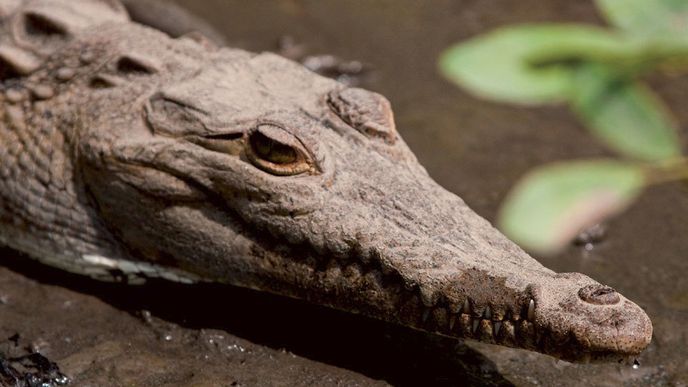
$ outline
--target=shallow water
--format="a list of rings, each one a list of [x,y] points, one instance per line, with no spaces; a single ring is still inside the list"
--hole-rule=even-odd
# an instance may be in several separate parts
[[[554,271],[579,271],[613,287],[645,309],[653,321],[655,334],[651,346],[640,356],[641,368],[616,365],[574,365],[530,352],[472,343],[468,346],[290,300],[239,289],[155,284],[141,289],[99,284],[9,258],[11,270],[0,269],[0,295],[7,299],[0,307],[0,339],[19,332],[24,346],[32,343],[84,385],[355,385],[395,384],[456,385],[688,385],[688,237],[688,188],[668,184],[651,190],[631,210],[610,223],[607,238],[588,253],[577,246],[556,257],[537,257]],[[387,96],[393,104],[399,131],[434,178],[446,188],[460,195],[476,212],[493,221],[499,203],[517,178],[533,167],[548,161],[610,155],[592,140],[564,107],[522,108],[479,101],[442,80],[435,70],[437,54],[449,44],[495,27],[519,22],[578,21],[601,23],[590,1],[433,0],[424,2],[409,0],[259,0],[178,0],[224,32],[231,45],[255,51],[274,50],[279,39],[288,34],[313,54],[325,53],[366,63],[372,70],[363,85]],[[688,123],[688,80],[679,76],[650,80],[670,104],[682,123]]]

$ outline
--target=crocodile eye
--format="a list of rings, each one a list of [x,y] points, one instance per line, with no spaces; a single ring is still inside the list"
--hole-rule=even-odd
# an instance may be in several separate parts
[[[297,155],[295,150],[288,146],[275,141],[260,133],[256,133],[251,138],[252,146],[256,155],[262,159],[275,164],[289,164],[295,162],[297,159]]]
[[[247,156],[252,163],[259,168],[269,173],[280,176],[295,175],[303,173],[313,169],[311,159],[301,142],[294,136],[285,130],[273,124],[262,124],[249,133],[247,144]]]

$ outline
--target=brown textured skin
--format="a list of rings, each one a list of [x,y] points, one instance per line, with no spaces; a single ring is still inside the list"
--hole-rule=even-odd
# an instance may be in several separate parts
[[[433,332],[534,350],[572,361],[618,361],[637,355],[649,344],[653,326],[638,305],[580,273],[557,274],[543,267],[466,206],[460,198],[434,183],[395,130],[391,108],[383,96],[317,76],[297,64],[273,54],[254,54],[234,49],[217,49],[189,38],[173,39],[158,31],[131,22],[116,1],[91,0],[0,1],[2,23],[1,52],[5,52],[0,114],[0,241],[49,264],[102,279],[136,282],[151,276],[183,281],[215,281],[277,293]],[[28,14],[37,7],[45,11],[48,26],[26,25]],[[79,12],[96,12],[99,16],[78,24]],[[28,56],[39,66],[22,67],[21,55]],[[20,44],[27,33],[32,45]]]

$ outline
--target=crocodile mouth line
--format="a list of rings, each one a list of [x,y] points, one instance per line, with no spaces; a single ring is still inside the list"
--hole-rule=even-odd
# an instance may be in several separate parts
[[[346,255],[334,256],[328,252],[317,254],[309,244],[302,244],[290,252],[289,257],[283,257],[292,264],[308,266],[315,283],[324,283],[323,279],[331,278],[336,274],[353,283],[365,283],[367,287],[379,294],[397,295],[388,299],[391,305],[386,305],[383,309],[392,312],[386,315],[378,311],[361,308],[360,303],[342,304],[328,300],[324,301],[337,309],[352,307],[366,315],[401,324],[412,328],[460,339],[470,339],[517,348],[532,349],[548,348],[550,337],[542,330],[537,329],[534,322],[536,306],[535,299],[527,296],[505,302],[501,305],[510,305],[502,308],[506,313],[496,313],[494,307],[490,305],[481,308],[472,306],[476,304],[471,296],[464,296],[464,303],[457,308],[450,306],[443,296],[432,305],[425,304],[418,286],[406,284],[397,271],[382,266],[379,260],[374,258],[375,253],[363,253],[354,246]],[[307,298],[316,301],[313,294],[318,288],[309,288]],[[367,293],[362,289],[352,289],[352,293]],[[322,259],[323,255],[331,258]]]
[[[566,360],[581,362],[595,359],[597,355],[587,352],[571,333],[555,334],[546,327],[538,327],[535,322],[537,301],[527,289],[514,293],[507,299],[486,302],[467,294],[460,295],[457,300],[464,300],[458,306],[442,296],[430,303],[425,300],[418,284],[408,283],[394,267],[383,264],[382,252],[363,246],[356,240],[350,241],[347,249],[338,250],[326,245],[318,247],[308,239],[295,240],[287,244],[278,237],[279,229],[272,230],[271,225],[261,228],[232,216],[248,238],[263,250],[258,256],[272,255],[270,266],[281,269],[271,272],[253,273],[251,279],[214,279],[243,287],[251,283],[260,285],[252,287],[282,295],[297,298],[420,330],[459,339],[470,339],[510,347],[534,350]],[[213,203],[213,208],[231,216],[232,212],[219,195],[201,187],[195,187],[205,194],[202,203]],[[202,281],[207,279],[203,274],[190,271]],[[622,354],[601,354],[621,358]],[[183,272],[189,268],[179,267]]]
[[[374,252],[364,253],[353,247],[347,256],[332,257],[324,260],[320,260],[321,254],[315,256],[306,254],[307,259],[296,259],[293,263],[309,265],[317,282],[324,278],[331,277],[333,269],[353,281],[364,282],[377,293],[397,294],[390,299],[392,308],[386,307],[387,315],[372,311],[366,315],[420,330],[459,339],[468,339],[515,348],[533,350],[567,361],[586,363],[611,360],[626,364],[637,364],[636,355],[589,349],[575,337],[574,332],[555,332],[545,326],[539,326],[535,321],[537,302],[527,289],[507,300],[503,300],[498,307],[488,302],[479,307],[470,294],[462,296],[464,301],[459,307],[450,305],[445,297],[441,297],[431,305],[426,304],[418,286],[406,284],[397,271],[384,267],[374,256],[380,254]],[[333,307],[340,308],[344,305],[334,303]],[[305,249],[312,251],[312,247],[301,246]],[[367,294],[359,289],[359,294]]]
[[[538,338],[534,323],[535,301],[531,297],[525,307],[521,308],[521,312],[515,313],[509,310],[502,316],[493,313],[490,306],[485,307],[482,313],[472,308],[473,303],[468,296],[459,310],[452,310],[447,306],[426,307],[422,314],[419,328],[454,337],[478,340],[482,342],[522,348],[533,348],[538,347]]]
[[[540,349],[548,347],[549,336],[542,330],[538,330],[534,323],[537,302],[527,293],[515,294],[513,298],[500,303],[499,309],[489,303],[481,309],[470,295],[463,296],[463,305],[451,306],[443,296],[430,305],[425,304],[418,284],[408,284],[397,270],[382,264],[379,251],[364,248],[354,241],[346,251],[335,252],[328,248],[318,249],[306,240],[286,246],[273,236],[268,226],[267,235],[244,224],[254,240],[269,251],[280,251],[279,257],[290,267],[302,267],[312,282],[308,285],[301,284],[293,295],[313,302],[325,304],[338,309],[346,310],[425,331],[460,339],[472,339],[487,343],[527,349]],[[338,278],[351,286],[346,296],[327,287],[330,278]],[[366,305],[369,301],[366,297],[369,291],[381,295],[382,305]],[[294,285],[286,281],[278,289]]]
[[[638,366],[637,355],[603,351],[589,350],[577,340],[572,332],[568,332],[561,335],[556,334],[546,327],[539,327],[534,321],[536,301],[531,297],[519,313],[512,313],[510,309],[501,317],[493,313],[490,306],[485,307],[482,314],[471,307],[470,295],[459,310],[454,310],[444,305],[425,307],[416,328],[455,338],[470,339],[490,344],[495,344],[514,348],[534,350],[563,360],[582,363],[591,363],[601,361],[615,361],[622,364]]]

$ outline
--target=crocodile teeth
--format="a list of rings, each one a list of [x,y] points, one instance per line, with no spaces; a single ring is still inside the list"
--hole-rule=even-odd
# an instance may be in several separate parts
[[[497,337],[501,328],[502,324],[502,322],[497,321],[496,323],[495,321],[493,325],[494,331],[493,335],[496,337]]]
[[[636,358],[632,356],[625,356],[618,360],[618,364],[627,365],[625,366],[630,366],[634,369],[638,369],[640,367],[640,363],[637,358]]]
[[[472,333],[475,334],[479,326],[480,320],[478,319],[474,319],[472,323]]]
[[[484,311],[483,318],[487,320],[491,320],[492,316],[492,312],[489,305],[488,305]]]
[[[533,321],[534,320],[535,306],[535,301],[532,299],[530,299],[527,314],[527,318],[529,321]]]
[[[467,298],[464,302],[462,310],[462,313],[466,314],[470,314],[471,313],[471,309],[470,304]]]
[[[449,320],[449,330],[452,331],[454,327],[456,321],[456,317],[452,315]]]
[[[421,301],[425,307],[433,307],[435,304],[434,293],[430,290],[426,290],[425,288],[421,287],[419,292]]]

